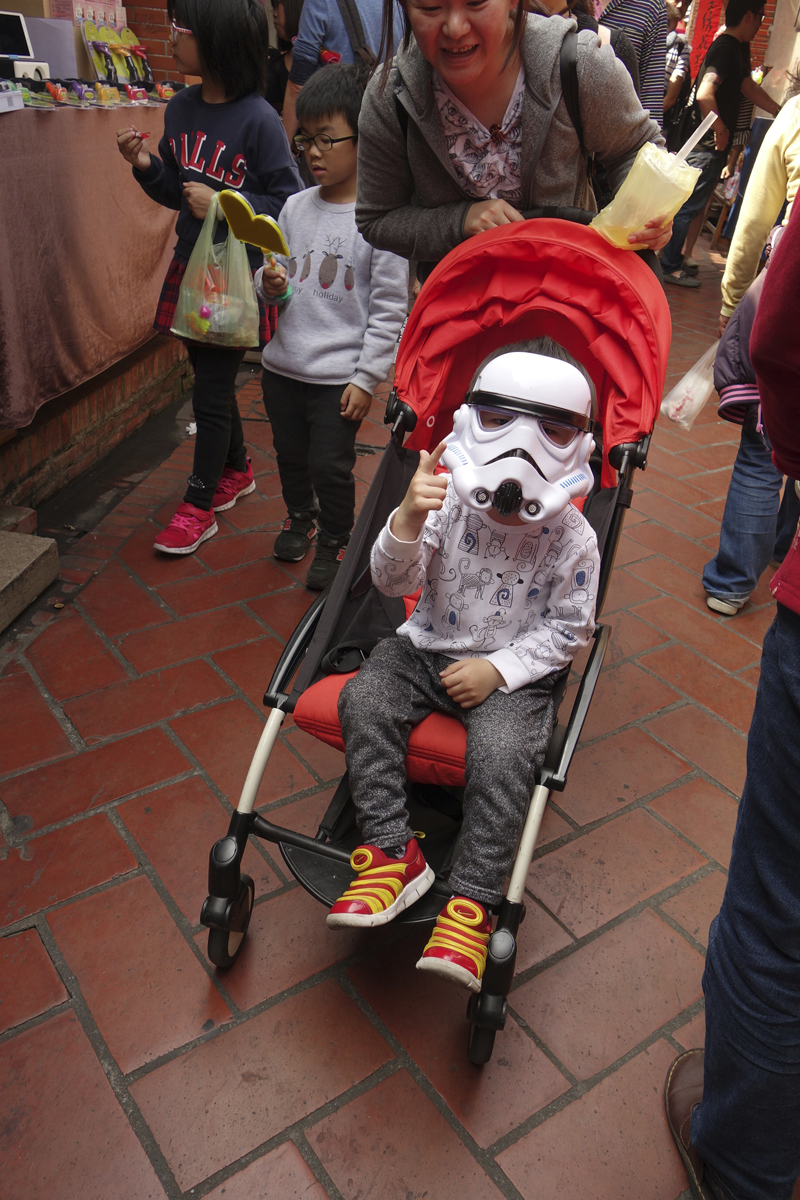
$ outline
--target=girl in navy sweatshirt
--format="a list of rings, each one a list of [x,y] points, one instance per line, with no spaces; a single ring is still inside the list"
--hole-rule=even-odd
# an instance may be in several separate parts
[[[118,131],[118,146],[144,191],[161,205],[178,210],[175,252],[163,285],[154,326],[161,333],[171,332],[181,281],[214,192],[232,188],[245,196],[254,210],[276,218],[287,198],[302,187],[279,117],[263,97],[269,37],[266,15],[260,0],[168,0],[172,47],[177,72],[200,76],[202,83],[178,92],[165,110],[165,131],[159,145],[160,157],[149,153],[133,127]],[[218,531],[214,512],[232,507],[239,497],[255,490],[252,467],[246,453],[235,391],[236,377],[245,352],[244,348],[221,348],[188,341],[187,348],[194,371],[193,405],[197,427],[193,468],[184,498],[168,526],[156,539],[155,548],[170,554],[189,554]],[[270,337],[266,310],[261,304],[261,344]],[[261,252],[247,247],[253,271],[261,265]]]

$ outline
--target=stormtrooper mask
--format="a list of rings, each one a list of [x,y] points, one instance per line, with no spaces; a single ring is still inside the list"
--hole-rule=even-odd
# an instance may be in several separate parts
[[[588,494],[594,481],[588,461],[593,449],[592,393],[585,376],[574,366],[561,360],[525,351],[510,351],[495,358],[482,368],[465,403],[455,412],[453,432],[446,438],[447,448],[442,456],[461,502],[472,509],[487,510],[494,507],[501,516],[516,514],[524,521],[539,524],[558,515],[572,498]]]

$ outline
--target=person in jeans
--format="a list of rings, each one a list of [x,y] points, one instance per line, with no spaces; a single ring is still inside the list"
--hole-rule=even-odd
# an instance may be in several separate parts
[[[777,603],[776,617],[764,640],[759,687],[747,747],[747,774],[737,821],[728,880],[720,913],[711,926],[703,984],[706,1008],[706,1050],[692,1049],[679,1056],[668,1072],[665,1098],[668,1122],[687,1171],[693,1200],[790,1200],[800,1169],[800,799],[800,541],[797,537],[770,586]],[[776,467],[791,478],[800,475],[800,338],[787,336],[800,289],[800,209],[796,206],[767,273],[750,347]]]
[[[780,107],[751,77],[749,45],[761,26],[765,10],[763,0],[728,0],[725,12],[726,30],[711,43],[698,75],[695,103],[699,120],[713,110],[718,116],[711,129],[688,156],[688,163],[702,171],[693,192],[674,218],[671,238],[664,248],[661,261],[665,283],[691,288],[702,286],[700,280],[682,268],[684,244],[692,222],[704,209],[719,180],[727,159],[728,146],[736,129],[742,95],[775,115]]]
[[[709,610],[733,617],[745,605],[771,558],[782,562],[789,548],[800,518],[800,503],[790,480],[781,498],[784,476],[773,464],[771,450],[766,434],[759,429],[759,393],[749,351],[750,337],[766,272],[756,279],[738,306],[720,341],[714,368],[715,385],[720,395],[719,416],[742,425],[740,444],[729,485],[720,534],[719,551],[702,572]]]
[[[313,544],[318,519],[315,556],[306,577],[307,587],[320,591],[333,581],[353,527],[355,507],[355,441],[361,421],[370,408],[374,391],[389,372],[399,331],[407,312],[408,266],[399,256],[369,247],[355,225],[358,119],[363,91],[360,68],[342,64],[325,68],[310,80],[297,102],[301,130],[294,141],[305,150],[307,165],[320,185],[295,195],[278,218],[291,250],[285,265],[265,266],[256,281],[270,303],[282,307],[278,330],[262,355],[264,404],[271,424],[287,518],[273,548],[275,559],[300,562]]]

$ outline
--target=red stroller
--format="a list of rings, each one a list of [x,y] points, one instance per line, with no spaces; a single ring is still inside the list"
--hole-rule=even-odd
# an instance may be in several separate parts
[[[348,858],[360,839],[345,773],[313,838],[275,825],[253,811],[256,794],[285,715],[292,712],[297,725],[325,742],[343,749],[337,713],[338,694],[380,637],[392,634],[413,609],[416,598],[390,599],[377,592],[370,581],[369,556],[373,542],[405,492],[422,448],[432,450],[452,428],[452,419],[481,360],[498,347],[544,334],[553,337],[587,368],[596,386],[603,455],[597,454],[595,487],[582,509],[597,535],[602,562],[596,604],[600,616],[636,468],[643,468],[662,393],[671,331],[669,311],[659,279],[637,255],[614,248],[582,224],[548,217],[495,230],[468,241],[448,255],[427,280],[404,330],[385,419],[393,433],[366,499],[335,582],[308,610],[285,648],[263,700],[270,712],[227,834],[210,850],[209,891],[200,919],[209,929],[208,956],[217,967],[231,967],[240,951],[254,905],[254,884],[240,867],[249,835],[277,843],[290,870],[311,894],[330,907],[353,878]],[[611,628],[597,623],[594,642],[566,723],[556,723],[532,797],[507,888],[490,941],[481,991],[468,999],[469,1057],[477,1065],[489,1061],[496,1032],[503,1029],[515,965],[517,932],[524,915],[524,887],[550,790],[562,791],[602,666]],[[396,919],[406,923],[433,921],[451,892],[447,880],[460,829],[466,735],[460,721],[434,712],[412,731],[407,756],[408,804],[412,827],[423,834],[425,858],[437,874],[430,891]],[[566,676],[556,690],[556,711],[566,688]]]

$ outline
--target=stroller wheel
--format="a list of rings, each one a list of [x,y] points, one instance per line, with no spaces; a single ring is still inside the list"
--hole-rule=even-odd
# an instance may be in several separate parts
[[[254,882],[248,875],[241,874],[241,888],[231,929],[221,930],[213,928],[209,929],[208,946],[207,951],[209,959],[216,967],[224,969],[232,966],[239,954],[250,922],[254,900]]]
[[[496,1030],[471,1024],[469,1029],[468,1052],[468,1058],[474,1065],[484,1065],[489,1062],[492,1054],[495,1038]]]

